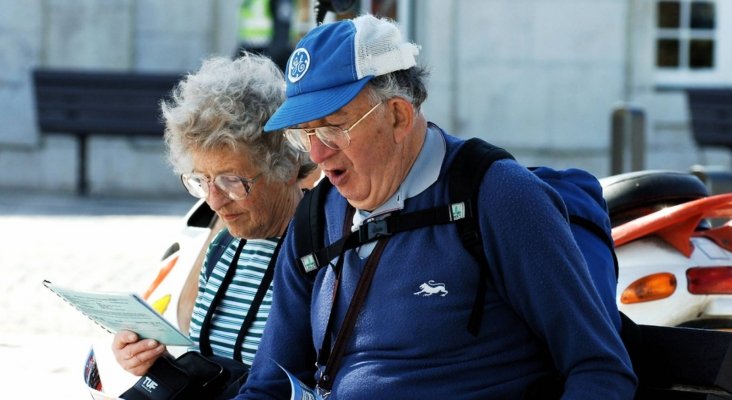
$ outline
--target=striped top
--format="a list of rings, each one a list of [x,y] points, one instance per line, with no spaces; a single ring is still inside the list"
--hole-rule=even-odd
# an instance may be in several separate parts
[[[279,239],[270,239],[251,239],[247,241],[241,252],[237,265],[237,270],[225,296],[211,319],[210,342],[213,354],[233,359],[233,348],[240,328],[245,318]],[[206,280],[205,273],[207,260],[204,260],[204,265],[199,276],[199,287],[190,325],[190,336],[198,348],[202,323],[213,299],[220,286],[240,242],[240,238],[234,238],[213,269],[210,278]],[[264,326],[271,307],[272,295],[271,285],[262,302],[252,326],[244,339],[241,356],[244,363],[250,367],[260,342]],[[207,252],[211,251],[210,246]]]

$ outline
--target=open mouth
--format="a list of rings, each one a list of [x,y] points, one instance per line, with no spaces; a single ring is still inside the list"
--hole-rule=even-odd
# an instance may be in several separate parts
[[[325,174],[334,186],[335,185],[339,185],[342,181],[346,173],[346,169],[328,169],[330,170],[325,170]]]
[[[329,172],[330,176],[337,178],[338,177],[342,176],[345,172],[346,171],[341,169],[338,169],[334,170],[330,170]]]

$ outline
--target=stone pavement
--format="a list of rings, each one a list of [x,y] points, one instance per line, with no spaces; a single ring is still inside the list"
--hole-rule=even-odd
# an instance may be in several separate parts
[[[0,198],[0,272],[4,278],[0,280],[0,309],[3,313],[0,323],[0,378],[6,385],[6,393],[18,393],[17,398],[38,399],[42,398],[79,399],[91,398],[83,386],[83,363],[92,342],[110,340],[111,336],[42,286],[41,282],[46,279],[58,284],[89,290],[117,290],[142,292],[157,273],[159,258],[175,238],[183,223],[182,217],[195,200],[190,197],[167,199],[134,199],[18,194],[1,193]],[[13,383],[18,390],[9,390],[8,383]],[[31,390],[27,395],[21,395],[21,390]]]

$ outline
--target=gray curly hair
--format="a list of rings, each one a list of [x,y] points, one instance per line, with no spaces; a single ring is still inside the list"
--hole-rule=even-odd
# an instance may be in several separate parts
[[[263,133],[263,126],[285,99],[285,84],[282,73],[270,59],[249,52],[234,60],[221,57],[216,57],[205,60],[198,72],[185,76],[174,89],[170,100],[161,102],[162,113],[165,123],[165,140],[168,150],[168,159],[177,174],[190,172],[193,167],[190,150],[194,149],[209,150],[225,147],[252,155],[252,160],[267,177],[278,180],[286,180],[292,176],[293,169],[298,168],[298,179],[302,179],[315,169],[315,164],[310,160],[309,155],[293,148],[280,132]]]

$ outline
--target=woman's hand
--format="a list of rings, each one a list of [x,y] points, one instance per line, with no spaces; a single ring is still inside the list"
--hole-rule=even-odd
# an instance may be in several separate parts
[[[132,374],[138,376],[144,375],[158,358],[165,353],[166,347],[152,339],[139,340],[138,336],[133,332],[124,330],[117,333],[114,337],[112,345],[113,352],[117,361],[123,369]]]

